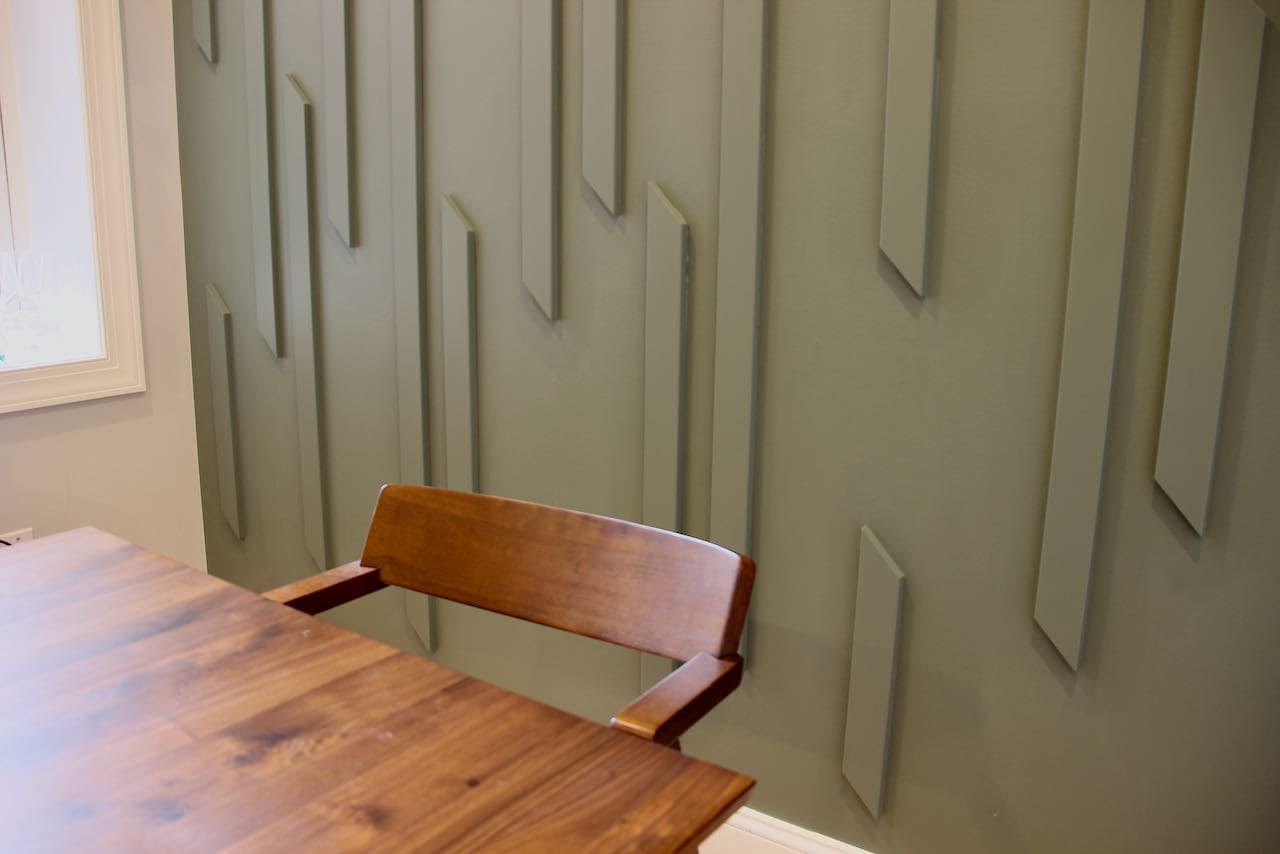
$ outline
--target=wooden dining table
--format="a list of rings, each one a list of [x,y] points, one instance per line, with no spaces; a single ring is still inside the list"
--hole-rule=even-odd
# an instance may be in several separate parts
[[[96,529],[83,528],[0,549],[0,851],[388,850],[677,851],[692,849],[747,799],[753,779],[579,717],[336,627]]]

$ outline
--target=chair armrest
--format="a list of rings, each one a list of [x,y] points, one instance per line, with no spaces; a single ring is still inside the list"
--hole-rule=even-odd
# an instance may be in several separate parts
[[[379,569],[362,566],[357,560],[349,563],[274,589],[261,594],[266,598],[311,615],[319,613],[381,589],[387,585],[381,579]]]
[[[650,689],[611,719],[611,727],[665,745],[671,745],[688,729],[735,689],[741,681],[743,659],[735,654],[719,659],[706,652],[700,652]]]

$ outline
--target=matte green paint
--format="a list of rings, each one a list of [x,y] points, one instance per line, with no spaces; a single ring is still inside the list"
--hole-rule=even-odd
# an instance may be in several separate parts
[[[809,0],[774,4],[769,15],[754,556],[761,567],[753,607],[752,667],[742,687],[684,738],[684,750],[760,777],[751,806],[884,854],[923,851],[1247,851],[1280,849],[1274,802],[1280,591],[1275,425],[1280,422],[1280,288],[1280,157],[1251,160],[1214,496],[1214,520],[1198,539],[1151,483],[1172,305],[1200,25],[1196,4],[1150,4],[1139,106],[1131,225],[1085,659],[1074,675],[1032,622],[1035,570],[1048,476],[1075,185],[1087,9],[1084,0],[969,0],[941,5],[931,298],[923,303],[900,287],[877,249],[888,4]],[[644,232],[641,208],[610,218],[580,181],[579,99],[562,100],[562,323],[551,325],[520,286],[519,17],[516,0],[434,0],[423,7],[427,259],[439,259],[441,194],[455,194],[482,233],[476,247],[480,479],[486,491],[640,519],[643,476]],[[325,367],[329,533],[335,563],[358,557],[378,486],[399,474],[387,2],[359,0],[352,13],[352,105],[362,246],[355,254],[317,223],[315,266]],[[676,199],[697,240],[690,257],[686,517],[692,534],[708,534],[718,255],[722,3],[715,0],[627,4],[626,199],[641,199],[650,178]],[[219,3],[222,62],[213,74],[190,43],[189,3],[175,4],[181,158],[193,340],[204,365],[203,285],[214,280],[236,318],[253,316],[251,246],[240,3]],[[235,339],[246,540],[237,542],[219,512],[205,372],[196,376],[207,540],[212,571],[261,590],[314,571],[301,537],[292,358],[276,360],[250,335]],[[441,601],[438,661],[603,721],[636,696],[638,654]],[[875,823],[841,776],[858,528],[871,525],[911,576],[903,613],[885,811]],[[320,92],[322,32],[313,0],[274,0],[270,45],[276,69]],[[425,268],[431,463],[443,463],[441,268],[434,260]],[[331,613],[332,619],[404,648],[420,650],[396,591],[385,591]],[[1280,145],[1280,51],[1264,50],[1253,150],[1273,153]],[[562,92],[580,91],[580,7],[564,0]]]
[[[688,267],[691,237],[688,222],[655,181],[647,183],[645,245],[645,303],[643,499],[642,520],[647,525],[675,531],[685,531],[684,511],[685,381],[687,354]],[[670,672],[671,662],[661,657],[642,654],[640,688],[646,690]]]
[[[320,363],[322,344],[317,335],[317,285],[312,263],[314,251],[312,241],[312,103],[293,75],[285,75],[286,229],[289,260],[289,294],[297,423],[297,457],[300,473],[299,501],[303,511],[302,535],[315,566],[322,571],[331,566],[327,527],[325,449],[325,423],[323,373]]]
[[[1115,0],[1090,6],[1067,291],[1048,488],[1036,586],[1035,619],[1073,669],[1078,669],[1083,640],[1102,486],[1127,238],[1146,0]]]
[[[206,301],[205,308],[208,336],[210,387],[216,460],[216,476],[220,509],[233,534],[238,538],[244,537],[243,515],[238,482],[237,414],[235,402],[232,321],[231,313],[214,285],[210,284],[206,287]]]
[[[1154,477],[1197,534],[1205,534],[1214,474],[1241,239],[1265,24],[1264,13],[1250,0],[1207,0],[1204,11],[1179,258],[1178,279]]]
[[[860,534],[857,585],[843,750],[842,772],[874,818],[878,819],[883,808],[886,779],[890,769],[890,738],[905,580],[903,573],[870,528],[863,525]]]

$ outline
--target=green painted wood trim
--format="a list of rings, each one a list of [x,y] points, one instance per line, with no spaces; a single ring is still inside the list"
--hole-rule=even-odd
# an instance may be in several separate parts
[[[354,173],[351,157],[351,85],[349,73],[350,55],[349,25],[351,12],[347,0],[323,0],[323,109],[326,207],[330,221],[349,248],[358,245],[354,207]]]
[[[890,0],[887,75],[880,231],[880,249],[919,297],[926,293],[933,155],[933,129],[936,103],[938,0]]]
[[[559,320],[559,277],[560,271],[559,226],[560,112],[559,98],[561,22],[559,0],[523,0],[520,4],[521,78],[520,83],[521,171],[521,274],[523,283],[548,319]]]
[[[623,109],[625,4],[624,0],[582,0],[582,67],[581,71],[582,173],[584,179],[609,211],[616,217],[622,212],[623,190]]]
[[[245,0],[244,9],[247,141],[254,280],[258,329],[269,350],[277,357],[283,355],[280,331],[279,296],[276,263],[276,236],[273,162],[272,157],[271,62],[269,50],[269,13],[267,0]]]
[[[326,520],[327,509],[324,453],[325,447],[321,372],[316,312],[318,283],[314,277],[312,235],[313,200],[311,191],[312,103],[293,75],[285,75],[286,210],[291,328],[296,403],[303,531],[307,550],[316,566],[323,570],[331,566]]]
[[[1207,523],[1223,393],[1262,52],[1265,16],[1252,0],[1208,0],[1205,5],[1185,197],[1177,285],[1154,478],[1196,532],[1203,535]]]
[[[476,231],[453,197],[445,194],[441,203],[441,256],[443,291],[445,445],[446,449],[445,484],[452,490],[479,491],[477,396],[475,322],[476,285]]]
[[[889,755],[902,606],[905,590],[904,574],[869,527],[863,526],[860,535],[860,548],[842,766],[844,776],[874,817],[878,819],[883,806],[885,784],[889,766]]]
[[[688,285],[690,230],[687,220],[655,182],[647,183],[645,265],[645,285],[642,521],[648,525],[674,531],[684,531],[685,431],[685,398],[688,325]],[[641,687],[642,692],[671,670],[670,660],[641,654]]]
[[[239,457],[235,387],[232,318],[230,310],[214,285],[210,284],[206,288],[206,313],[211,397],[219,506],[231,530],[238,540],[244,538],[243,510],[239,486]]]
[[[1128,229],[1139,89],[1147,0],[1115,0],[1090,5],[1088,26],[1074,212],[1057,406],[1034,611],[1035,619],[1073,670],[1078,668],[1082,649],[1104,464]]]
[[[716,311],[709,539],[746,555],[752,551],[752,528],[759,310],[762,276],[763,184],[768,4],[763,0],[740,0],[723,7],[719,205],[719,232],[717,254]],[[744,629],[742,648],[747,649],[747,633]]]

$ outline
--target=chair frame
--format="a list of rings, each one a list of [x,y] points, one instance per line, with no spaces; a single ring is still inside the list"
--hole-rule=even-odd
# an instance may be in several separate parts
[[[739,654],[725,651],[738,645],[754,580],[755,566],[751,559],[687,537],[633,523],[505,499],[419,486],[391,485],[383,487],[362,558],[264,593],[264,597],[312,616],[390,586],[415,589],[407,583],[388,583],[381,568],[365,564],[378,562],[369,556],[384,507],[399,499],[421,495],[444,501],[500,503],[522,512],[555,513],[557,520],[581,520],[585,524],[604,524],[670,547],[670,537],[688,541],[686,548],[716,550],[736,559],[734,586],[725,617],[719,655],[704,649],[688,657],[680,666],[615,715],[610,722],[611,727],[637,737],[679,749],[679,737],[733,691],[741,683],[743,663]],[[586,636],[594,635],[546,620],[535,621]],[[445,598],[485,609],[484,604],[445,594]],[[632,648],[653,652],[616,638],[599,638]],[[424,590],[439,597],[439,592]]]

